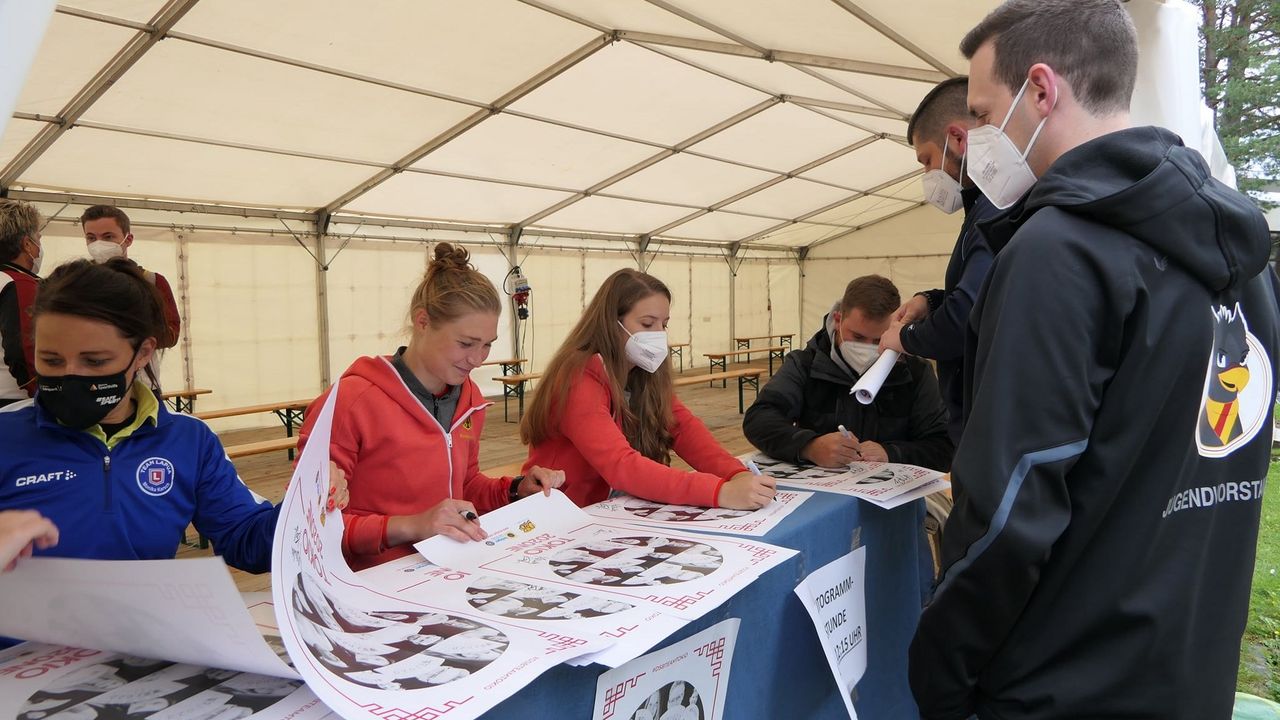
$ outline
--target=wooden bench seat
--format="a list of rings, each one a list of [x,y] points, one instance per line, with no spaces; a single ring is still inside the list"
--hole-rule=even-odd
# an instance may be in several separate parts
[[[709,371],[714,372],[717,367],[727,371],[728,358],[736,358],[744,355],[749,362],[751,352],[767,352],[769,359],[769,373],[772,377],[774,370],[774,359],[781,360],[789,348],[785,346],[780,345],[746,350],[737,350],[714,353],[703,353],[708,360]]]
[[[758,368],[744,368],[720,373],[691,376],[674,378],[673,387],[683,387],[705,382],[713,385],[714,381],[732,379],[738,379],[738,389],[739,411],[741,415],[745,412],[744,397],[744,386],[749,385],[755,389],[757,396],[759,392],[759,377],[764,371]]]
[[[513,397],[518,398],[518,420],[523,414],[526,382],[540,378],[543,373],[537,372],[533,373],[523,373],[499,376],[492,379],[503,384],[504,422],[510,422],[508,410],[508,398]]]
[[[287,401],[221,409],[196,413],[195,417],[206,421],[218,419],[263,413],[274,413],[280,420],[285,427],[287,436],[292,437],[295,430],[302,426],[304,419],[304,411],[313,400],[307,399]],[[276,449],[286,449],[290,460],[294,459],[294,448],[290,446]]]

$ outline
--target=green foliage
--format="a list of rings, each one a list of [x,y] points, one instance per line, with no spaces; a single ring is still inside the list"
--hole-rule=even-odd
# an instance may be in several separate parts
[[[1268,474],[1259,533],[1248,624],[1244,635],[1239,668],[1238,690],[1280,702],[1280,484],[1280,464],[1272,463]]]
[[[1202,10],[1201,79],[1206,101],[1215,113],[1218,132],[1229,160],[1236,167],[1242,190],[1257,192],[1268,178],[1280,178],[1280,0],[1191,0]]]

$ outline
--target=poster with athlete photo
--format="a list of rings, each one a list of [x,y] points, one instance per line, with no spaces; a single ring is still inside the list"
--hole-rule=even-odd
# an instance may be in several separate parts
[[[809,492],[791,491],[778,491],[773,502],[763,508],[754,511],[667,504],[621,494],[582,509],[587,513],[598,518],[655,527],[763,537],[813,494]]]
[[[196,666],[108,652],[28,642],[0,652],[0,717],[28,720],[236,720],[319,720],[332,717],[330,710],[298,680]]]
[[[722,720],[740,619],[731,618],[659,651],[638,658],[617,669],[602,674],[598,680],[592,720]]]
[[[533,630],[552,631],[572,624],[576,633],[593,633],[612,646],[567,662],[574,665],[597,663],[610,667],[616,667],[640,655],[686,624],[684,620],[636,603],[583,591],[574,591],[441,567],[415,555],[361,571],[357,574],[367,584],[381,588],[400,598],[430,603],[454,610],[479,611]]]
[[[799,466],[774,459],[759,453],[743,455],[740,459],[754,461],[763,473],[777,478],[779,484],[807,490],[828,492],[856,497],[887,509],[896,507],[922,495],[915,492],[926,486],[933,487],[935,492],[949,487],[942,473],[925,468],[905,464],[856,461],[842,469],[822,468],[815,466]]]
[[[415,545],[426,558],[441,566],[518,582],[574,591],[581,589],[597,596],[660,610],[687,620],[697,619],[751,583],[756,577],[790,557],[795,551],[758,542],[725,536],[677,534],[664,529],[636,527],[590,517],[557,490],[547,497],[539,493],[480,517],[487,539],[483,542],[461,543],[445,537],[431,538]]]
[[[395,597],[394,588],[373,585],[351,571],[341,553],[343,521],[341,512],[326,510],[329,466],[328,448],[333,406],[339,389],[336,385],[320,414],[282,502],[273,561],[272,600],[281,637],[298,673],[328,706],[347,720],[395,717],[447,717],[452,720],[476,718],[559,662],[606,647],[600,638],[576,633],[572,626],[542,632],[527,629],[500,616]]]

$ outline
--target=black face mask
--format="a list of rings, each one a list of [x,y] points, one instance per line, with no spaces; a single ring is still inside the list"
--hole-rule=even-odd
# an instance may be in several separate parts
[[[78,430],[84,430],[98,423],[125,399],[130,391],[131,384],[126,381],[127,368],[118,373],[98,376],[66,375],[58,376],[38,376],[38,390],[36,401],[63,425]]]

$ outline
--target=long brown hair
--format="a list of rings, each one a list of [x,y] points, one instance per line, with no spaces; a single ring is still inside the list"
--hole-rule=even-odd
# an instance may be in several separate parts
[[[581,318],[549,363],[542,378],[543,391],[536,393],[522,421],[521,438],[525,444],[536,445],[557,435],[558,413],[563,411],[571,384],[577,380],[583,368],[593,355],[600,354],[605,368],[613,417],[621,418],[623,432],[630,445],[646,457],[664,464],[670,464],[673,384],[669,356],[654,374],[637,367],[629,371],[625,350],[626,333],[619,323],[635,304],[654,294],[662,294],[670,301],[671,291],[657,278],[633,269],[622,269],[609,276],[598,290]],[[624,389],[630,392],[630,402],[624,400]]]

